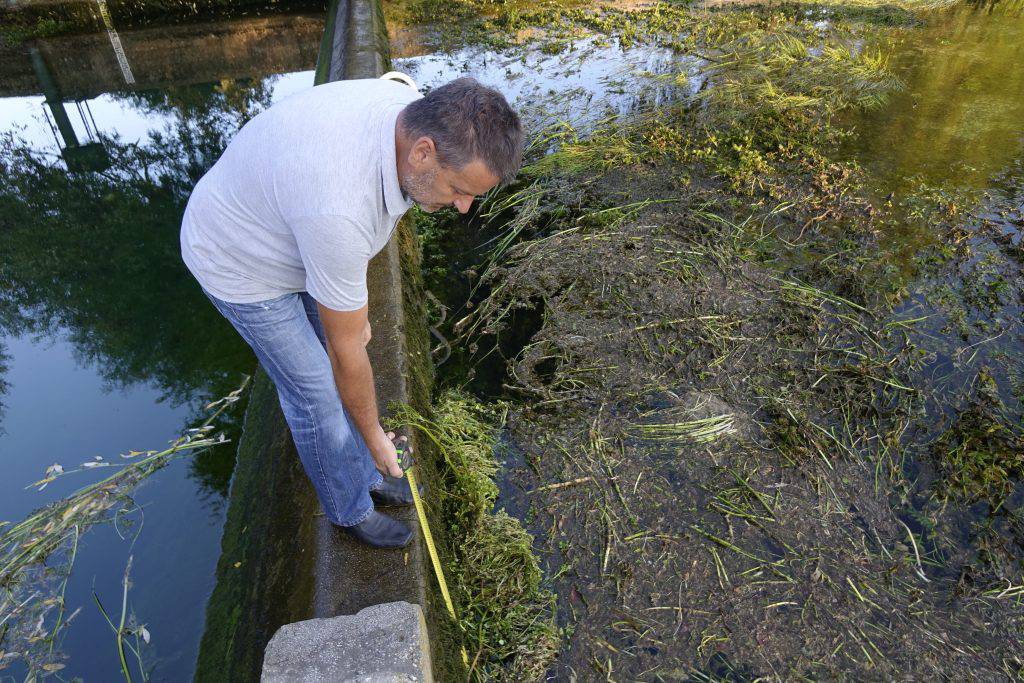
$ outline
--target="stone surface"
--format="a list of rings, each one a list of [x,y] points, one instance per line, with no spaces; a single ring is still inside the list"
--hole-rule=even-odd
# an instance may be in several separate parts
[[[303,621],[282,626],[272,638],[266,650],[261,683],[328,683],[348,681],[363,683],[432,682],[431,661],[423,613],[419,606],[405,602],[391,602],[368,607],[353,615]]]

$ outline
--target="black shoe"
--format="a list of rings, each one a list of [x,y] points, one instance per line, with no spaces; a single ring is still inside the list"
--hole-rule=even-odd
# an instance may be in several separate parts
[[[375,510],[362,522],[353,526],[340,527],[357,539],[372,546],[382,548],[400,548],[408,545],[413,536],[412,530],[405,524],[380,513]]]
[[[370,495],[376,506],[383,507],[412,505],[414,502],[409,485],[405,477],[399,478],[384,475],[384,481],[380,489],[370,490]],[[418,483],[417,490],[422,497],[424,491],[423,486]]]

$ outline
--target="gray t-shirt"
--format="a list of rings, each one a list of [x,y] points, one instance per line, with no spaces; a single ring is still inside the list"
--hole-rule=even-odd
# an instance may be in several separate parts
[[[322,305],[340,311],[356,310],[367,303],[366,272],[368,260],[385,246],[399,217],[412,206],[400,189],[396,165],[395,124],[402,107],[421,96],[413,88],[393,81],[372,79],[331,82],[293,95],[269,107],[242,127],[213,167],[198,182],[186,207],[181,232],[182,259],[203,287],[218,298],[233,303],[251,303],[306,290]]]

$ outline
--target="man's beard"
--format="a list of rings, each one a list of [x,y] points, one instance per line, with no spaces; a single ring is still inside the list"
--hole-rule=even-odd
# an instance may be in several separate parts
[[[419,173],[411,173],[400,179],[400,187],[406,196],[410,198],[423,208],[431,211],[430,207],[438,208],[436,204],[429,201],[429,195],[437,175],[437,169],[429,169]]]

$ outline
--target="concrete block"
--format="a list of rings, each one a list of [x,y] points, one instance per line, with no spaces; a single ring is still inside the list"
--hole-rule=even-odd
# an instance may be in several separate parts
[[[431,661],[426,626],[421,607],[407,602],[391,602],[365,608],[354,615],[308,620],[281,626],[266,648],[261,679],[262,683],[325,683],[344,682],[373,683],[432,683]]]

